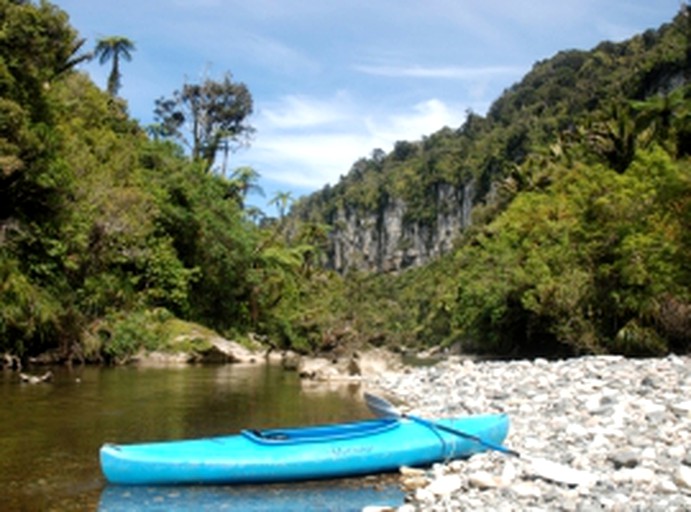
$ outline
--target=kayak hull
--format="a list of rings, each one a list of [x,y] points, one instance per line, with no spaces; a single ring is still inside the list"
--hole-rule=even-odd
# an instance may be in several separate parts
[[[245,430],[236,435],[196,439],[122,445],[107,443],[100,448],[101,469],[109,483],[124,485],[230,484],[267,483],[334,478],[394,471],[403,466],[425,466],[439,461],[466,457],[486,449],[481,443],[408,419],[381,419],[342,424],[258,431]],[[433,420],[439,424],[476,436],[489,443],[501,444],[507,435],[509,422],[505,414],[495,414]]]

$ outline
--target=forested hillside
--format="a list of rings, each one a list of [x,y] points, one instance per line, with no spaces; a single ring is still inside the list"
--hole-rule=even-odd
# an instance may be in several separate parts
[[[656,98],[658,102],[670,101],[670,94],[684,85],[688,46],[686,18],[680,14],[674,22],[621,43],[603,42],[591,51],[566,50],[549,59],[536,63],[524,79],[507,89],[493,104],[485,117],[470,112],[460,128],[447,127],[418,141],[399,141],[390,154],[375,149],[370,158],[359,159],[339,182],[303,199],[293,210],[297,217],[326,223],[333,228],[328,264],[340,271],[354,268],[388,270],[426,262],[426,252],[433,256],[440,251],[427,247],[436,244],[450,249],[445,230],[467,226],[471,220],[462,218],[472,206],[485,205],[491,208],[501,205],[499,182],[508,179],[517,185],[526,179],[519,173],[538,159],[546,161],[561,151],[565,145],[591,137],[589,149],[609,165],[621,169],[628,164],[631,148],[606,147],[617,134],[608,133],[620,117],[640,117],[639,124],[664,105],[646,107],[632,102]],[[359,252],[374,252],[378,249],[389,254],[371,255],[374,265],[358,259]],[[386,232],[389,217],[401,216],[397,233]],[[349,261],[339,261],[339,253],[346,253],[350,244],[352,249]],[[479,211],[474,213],[475,223],[484,221]],[[396,265],[381,265],[387,258],[396,260]]]
[[[507,90],[484,117],[471,113],[459,129],[446,128],[418,142],[400,141],[390,155],[376,150],[370,159],[360,160],[340,183],[300,202],[289,217],[256,223],[244,200],[257,174],[247,167],[228,174],[216,172],[216,151],[252,129],[243,120],[252,107],[251,94],[228,73],[223,80],[185,85],[153,106],[161,124],[145,128],[129,117],[126,102],[117,96],[117,74],[104,92],[75,66],[92,55],[63,12],[47,2],[0,0],[0,352],[24,358],[52,349],[59,360],[122,361],[142,347],[165,349],[183,320],[204,325],[236,340],[258,332],[273,346],[315,351],[364,343],[436,346],[460,342],[464,349],[507,354],[609,352],[652,354],[689,350],[691,309],[691,242],[691,125],[689,17],[682,12],[672,23],[619,44],[603,43],[591,52],[569,51],[537,64],[524,80]],[[352,219],[382,211],[395,202],[403,222],[423,227],[412,232],[430,237],[439,218],[466,217],[439,246],[445,254],[406,272],[381,274],[352,271],[340,276],[319,264],[330,259],[344,210]],[[206,133],[192,133],[192,152],[184,153],[181,143],[185,101],[218,97],[229,114]],[[448,209],[453,189],[471,200],[464,207]],[[128,43],[126,38],[112,38],[112,44]]]
[[[352,277],[359,296],[368,298],[343,310],[342,321],[368,338],[427,344],[460,342],[463,348],[505,353],[546,353],[617,352],[641,354],[687,351],[691,337],[691,316],[689,260],[691,101],[689,83],[691,52],[688,6],[672,22],[621,43],[603,42],[591,51],[568,50],[536,64],[525,78],[505,91],[484,117],[471,112],[459,129],[446,128],[418,142],[400,141],[390,154],[377,153],[358,162],[338,184],[304,199],[293,211],[296,218],[326,223],[332,229],[327,264],[345,273],[359,269],[391,270],[393,260],[400,268],[419,263],[420,246],[438,244],[453,223],[443,217],[451,212],[462,216],[472,202],[470,221],[457,217],[453,247],[426,268],[407,271],[398,276]]]

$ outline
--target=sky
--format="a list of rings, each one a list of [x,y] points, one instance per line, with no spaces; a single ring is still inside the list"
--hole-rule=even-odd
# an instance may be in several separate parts
[[[590,50],[603,40],[620,41],[672,20],[681,7],[681,0],[158,0],[52,0],[70,16],[70,23],[87,42],[85,49],[92,50],[100,37],[124,36],[136,43],[132,60],[121,64],[122,86],[118,94],[127,101],[130,114],[145,126],[152,123],[155,99],[170,96],[185,83],[200,83],[207,78],[221,81],[226,73],[247,86],[253,97],[254,111],[248,121],[256,130],[250,145],[230,155],[229,169],[250,165],[260,176],[258,184],[265,194],[248,198],[250,203],[271,214],[269,204],[278,192],[290,193],[293,199],[338,182],[358,158],[370,157],[374,148],[390,152],[396,140],[416,141],[445,127],[461,127],[468,111],[483,115],[504,90],[520,80],[536,63],[567,49]],[[95,60],[80,66],[105,90],[111,64],[101,65]]]

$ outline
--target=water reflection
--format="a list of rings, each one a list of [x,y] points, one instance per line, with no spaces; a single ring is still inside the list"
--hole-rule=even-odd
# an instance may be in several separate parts
[[[0,510],[95,510],[101,499],[110,495],[98,465],[98,449],[105,442],[123,443],[200,437],[234,433],[244,428],[265,428],[351,421],[371,416],[361,399],[357,386],[303,386],[295,373],[287,373],[274,366],[228,366],[143,369],[139,368],[56,368],[53,382],[36,385],[21,384],[16,373],[0,371],[0,484]],[[220,491],[188,490],[181,496],[214,498]],[[223,489],[222,494],[235,493],[232,489]],[[256,497],[266,494],[258,490]]]
[[[227,487],[125,487],[110,486],[104,489],[98,508],[99,512],[168,511],[212,510],[217,511],[283,511],[288,512],[329,511],[340,512],[359,511],[367,505],[398,506],[403,503],[403,494],[393,482],[383,485],[365,485],[360,481],[330,481],[307,484]]]

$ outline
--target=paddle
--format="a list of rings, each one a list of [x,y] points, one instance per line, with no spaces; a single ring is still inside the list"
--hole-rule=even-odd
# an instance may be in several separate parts
[[[511,456],[520,457],[519,453],[506,447],[486,441],[475,435],[458,430],[451,427],[402,412],[384,398],[367,393],[364,393],[365,400],[369,408],[378,416],[385,417],[408,418],[433,429],[437,429],[474,441],[483,446],[489,449],[501,452]]]
[[[452,428],[442,424],[402,412],[386,399],[365,392],[364,397],[367,405],[374,414],[381,417],[400,418],[406,418],[434,429],[438,429],[476,442],[489,449],[530,462],[532,470],[536,475],[549,480],[570,485],[580,485],[596,483],[597,477],[590,473],[572,468],[547,460],[529,457],[507,447],[486,441],[475,435]]]

